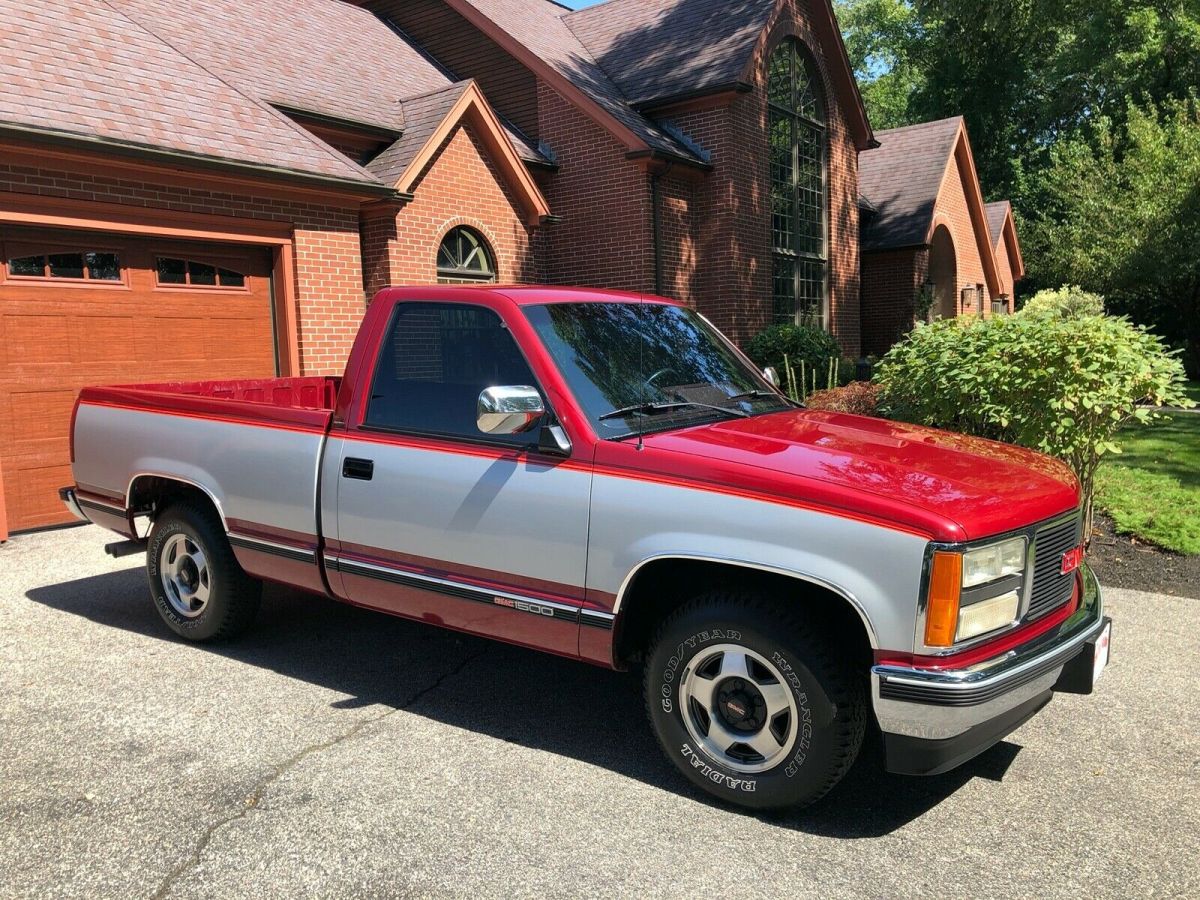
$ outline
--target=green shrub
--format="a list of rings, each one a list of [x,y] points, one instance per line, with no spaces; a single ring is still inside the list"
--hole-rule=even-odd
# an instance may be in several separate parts
[[[802,361],[805,365],[806,376],[810,379],[813,371],[820,373],[820,380],[824,380],[830,359],[840,357],[841,353],[839,345],[832,335],[820,329],[790,324],[772,325],[750,340],[746,348],[747,355],[761,367],[774,367],[783,378],[785,371],[785,357],[795,371],[798,380]]]
[[[1075,285],[1065,285],[1058,289],[1045,289],[1038,292],[1024,304],[1021,311],[1033,315],[1045,315],[1068,319],[1092,315],[1103,315],[1105,311],[1103,298],[1097,294],[1088,292]]]
[[[1121,452],[1114,438],[1120,426],[1130,421],[1145,423],[1161,417],[1152,407],[1168,404],[1194,406],[1184,393],[1184,371],[1176,354],[1167,351],[1161,339],[1126,319],[1094,314],[1068,319],[1033,312],[982,320],[972,317],[920,325],[881,360],[875,378],[881,389],[881,409],[890,417],[1014,443],[1054,455],[1072,467],[1084,491],[1086,521],[1090,527],[1094,475],[1102,456]]]
[[[869,416],[875,416],[879,391],[879,386],[869,382],[853,382],[844,386],[819,391],[809,394],[805,402],[808,409],[850,413]]]

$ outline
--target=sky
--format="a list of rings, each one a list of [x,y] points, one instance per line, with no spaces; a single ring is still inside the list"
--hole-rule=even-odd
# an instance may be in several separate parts
[[[561,3],[574,9],[578,9],[589,6],[594,5],[601,0],[557,0]]]

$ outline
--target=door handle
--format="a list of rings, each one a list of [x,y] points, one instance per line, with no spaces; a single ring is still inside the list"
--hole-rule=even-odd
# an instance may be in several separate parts
[[[367,481],[373,480],[374,460],[346,457],[343,462],[342,474],[344,478]]]

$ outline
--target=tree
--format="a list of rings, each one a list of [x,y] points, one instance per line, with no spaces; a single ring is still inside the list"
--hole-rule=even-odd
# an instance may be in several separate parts
[[[1032,277],[1041,284],[1069,282],[1106,296],[1111,308],[1153,328],[1174,346],[1185,350],[1184,361],[1192,377],[1200,377],[1200,255],[1197,244],[1200,233],[1200,110],[1195,100],[1164,102],[1161,107],[1128,105],[1121,125],[1102,117],[1090,135],[1081,134],[1061,141],[1051,151],[1051,163],[1040,180],[1038,206],[1028,218],[1025,239]]]
[[[838,0],[837,12],[849,56],[873,126],[879,130],[910,124],[910,106],[913,95],[923,85],[924,77],[919,52],[927,36],[913,6],[905,0]]]
[[[1019,216],[1033,211],[1040,175],[1050,164],[1050,151],[1060,140],[1087,134],[1102,116],[1119,126],[1131,101],[1158,103],[1186,98],[1200,81],[1200,0],[838,0],[837,12],[874,127],[887,128],[962,114],[971,134],[981,180],[990,198],[1010,197]],[[1056,286],[1067,279],[1058,277],[1048,284]]]

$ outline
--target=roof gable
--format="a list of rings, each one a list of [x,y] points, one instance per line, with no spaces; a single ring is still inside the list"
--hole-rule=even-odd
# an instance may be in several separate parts
[[[632,153],[654,152],[699,165],[706,164],[690,147],[632,108],[627,98],[570,29],[563,17],[567,10],[550,2],[523,0],[444,0],[457,12],[603,126]]]
[[[985,204],[985,209],[990,236],[994,247],[998,246],[1003,234],[1005,219],[1012,213],[1009,201],[1003,200]]]
[[[263,172],[294,173],[369,186],[374,182],[367,172],[316,139],[263,102],[238,90],[109,4],[47,0],[34,4],[17,0],[0,0],[0,16],[6,24],[0,31],[0,82],[8,88],[0,93],[0,121],[15,129],[76,142],[101,142],[105,147],[173,154],[194,160],[253,167]],[[55,72],[56,78],[38,77],[37,72]]]
[[[415,188],[422,172],[460,123],[467,123],[487,150],[500,175],[506,180],[522,207],[529,225],[539,224],[550,212],[549,205],[526,168],[501,124],[474,81],[467,80],[431,93],[403,101],[407,129],[399,139],[368,164],[367,168],[377,177],[403,194],[410,194]]]
[[[987,204],[985,208],[993,250],[998,250],[1002,239],[1005,243],[1005,249],[1014,281],[1024,278],[1025,269],[1017,235],[1010,201],[1003,200]]]
[[[873,209],[862,235],[863,250],[882,250],[927,245],[931,241],[938,198],[952,171],[956,173],[965,195],[973,233],[989,289],[994,295],[999,293],[999,278],[996,266],[995,252],[981,190],[964,122],[961,116],[884,131],[877,134],[879,147],[859,155],[859,190]]]
[[[961,116],[942,120],[878,132],[876,136],[879,147],[859,154],[859,191],[875,210],[863,232],[863,246],[867,249],[886,249],[927,244],[935,205],[962,123]]]
[[[759,46],[768,39],[771,23],[788,4],[785,0],[609,0],[563,16],[564,21],[634,106],[645,109],[683,98],[713,93],[754,82],[753,66]],[[860,150],[872,146],[872,132],[831,3],[827,0],[815,0],[805,5],[813,31],[823,47],[833,92],[838,96]]]

